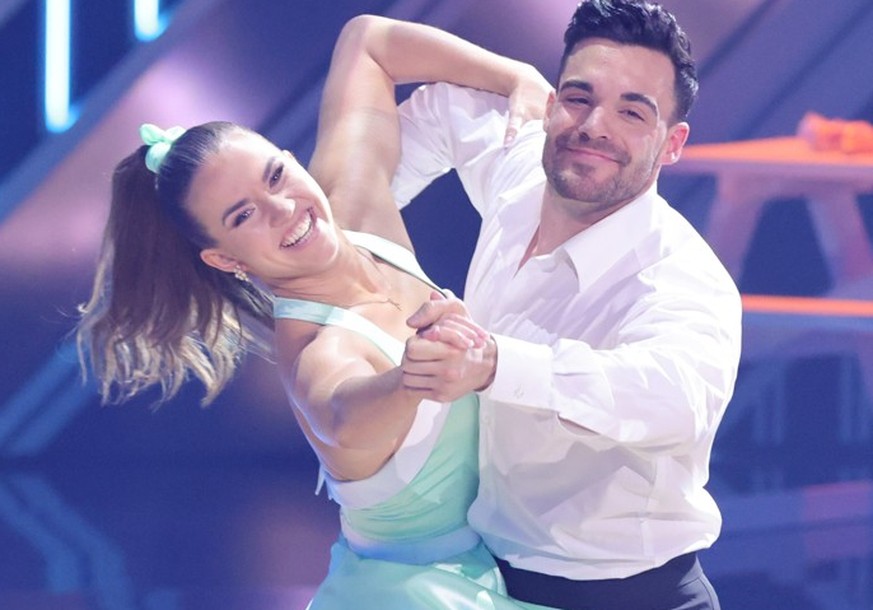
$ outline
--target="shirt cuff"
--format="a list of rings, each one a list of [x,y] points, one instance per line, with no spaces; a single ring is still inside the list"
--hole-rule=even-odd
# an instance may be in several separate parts
[[[550,346],[534,344],[511,337],[497,335],[492,335],[497,345],[497,365],[493,383],[480,394],[492,400],[536,408],[550,409],[550,400],[552,352]]]

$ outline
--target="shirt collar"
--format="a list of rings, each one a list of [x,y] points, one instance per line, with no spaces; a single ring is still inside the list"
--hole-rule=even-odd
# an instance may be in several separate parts
[[[501,229],[501,243],[503,250],[503,256],[515,260],[517,264],[526,250],[539,224],[540,217],[546,182],[544,174],[535,174],[517,186],[500,194],[496,213]]]
[[[664,201],[657,193],[657,181],[652,186],[636,199],[569,239],[556,249],[555,254],[560,251],[569,259],[578,280],[580,292],[590,286],[624,256],[633,250],[651,232],[655,219],[656,208]]]

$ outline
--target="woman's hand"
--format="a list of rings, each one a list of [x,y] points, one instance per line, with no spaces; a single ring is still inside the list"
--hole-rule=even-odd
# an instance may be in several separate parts
[[[424,393],[425,397],[439,401],[451,401],[470,392],[484,389],[492,383],[496,367],[497,349],[494,339],[471,319],[463,303],[451,294],[447,299],[438,293],[434,293],[430,301],[424,304],[408,321],[409,325],[418,329],[416,335],[407,340],[401,368],[404,388]]]
[[[551,85],[536,68],[528,64],[520,64],[517,81],[514,88],[509,96],[509,115],[507,128],[504,141],[505,146],[511,145],[523,124],[531,120],[536,120],[544,118],[548,98],[553,89]]]

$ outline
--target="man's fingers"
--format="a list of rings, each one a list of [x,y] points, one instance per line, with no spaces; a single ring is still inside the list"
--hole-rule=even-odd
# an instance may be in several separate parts
[[[468,323],[465,319],[453,315],[447,318],[443,318],[439,322],[418,331],[417,336],[428,341],[437,341],[445,343],[459,349],[464,350],[483,346],[487,336],[476,326]]]
[[[410,390],[429,392],[440,392],[448,395],[453,384],[458,381],[459,372],[455,370],[447,371],[440,371],[440,375],[425,372],[413,371],[404,371],[402,373],[402,384],[405,389]]]
[[[441,300],[433,300],[423,303],[415,313],[407,319],[407,325],[417,329],[425,327],[435,323],[442,317],[454,313],[464,314],[465,310],[462,302],[456,299],[443,299]]]
[[[405,352],[406,358],[416,361],[434,361],[443,360],[456,356],[468,348],[465,347],[458,347],[439,340],[438,335],[436,340],[420,337],[416,335],[407,339],[406,343]]]

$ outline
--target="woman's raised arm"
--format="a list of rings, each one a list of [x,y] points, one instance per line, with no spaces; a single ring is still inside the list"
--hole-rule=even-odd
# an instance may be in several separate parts
[[[509,136],[523,121],[542,116],[551,86],[532,66],[491,52],[451,34],[430,26],[363,14],[348,21],[338,39],[322,97],[317,143],[310,170],[326,191],[339,224],[346,228],[371,232],[412,247],[390,193],[390,183],[399,159],[399,133],[394,86],[401,83],[444,81],[485,90],[512,97]]]

